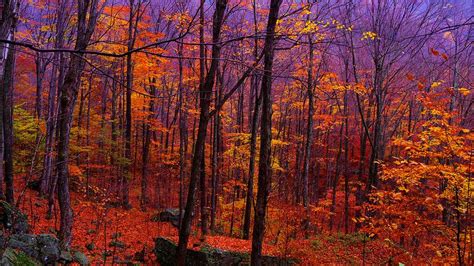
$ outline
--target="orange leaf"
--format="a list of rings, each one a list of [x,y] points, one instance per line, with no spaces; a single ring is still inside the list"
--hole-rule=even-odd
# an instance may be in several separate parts
[[[424,84],[420,82],[418,82],[417,86],[420,91],[424,88]]]
[[[441,54],[436,50],[433,48],[430,49],[430,50],[433,55],[438,56]]]

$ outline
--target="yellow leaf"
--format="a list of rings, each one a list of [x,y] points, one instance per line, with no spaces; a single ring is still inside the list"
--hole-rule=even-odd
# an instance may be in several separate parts
[[[469,89],[465,88],[460,88],[458,89],[459,93],[460,93],[464,96],[465,96],[469,95],[470,91]]]

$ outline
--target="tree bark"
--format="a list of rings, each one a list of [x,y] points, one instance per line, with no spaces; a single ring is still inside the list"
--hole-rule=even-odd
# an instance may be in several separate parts
[[[260,154],[258,180],[258,186],[253,233],[251,259],[251,265],[262,265],[262,246],[264,234],[266,210],[271,184],[272,167],[271,164],[271,141],[272,137],[271,133],[272,103],[271,95],[272,79],[272,72],[274,53],[275,33],[276,23],[278,18],[279,10],[282,0],[271,0],[264,47],[264,71],[262,79],[261,91],[262,103],[261,130]]]
[[[218,67],[218,60],[221,48],[218,44],[220,40],[221,27],[222,27],[224,19],[224,15],[227,5],[227,0],[218,0],[216,3],[216,7],[213,20],[212,57],[211,64],[206,77],[204,84],[200,84],[199,94],[200,98],[200,114],[197,137],[194,147],[190,180],[187,199],[184,216],[181,227],[179,231],[179,241],[177,249],[177,265],[185,265],[186,257],[187,245],[191,229],[191,224],[193,216],[193,211],[195,203],[195,194],[200,171],[200,166],[203,155],[209,117],[210,102],[215,79],[215,75]]]
[[[305,237],[308,237],[309,223],[309,203],[308,188],[309,184],[308,179],[309,169],[309,165],[311,157],[311,147],[313,136],[313,119],[314,111],[313,88],[313,57],[314,51],[312,39],[310,35],[308,35],[309,50],[308,63],[308,75],[307,86],[308,108],[308,112],[306,132],[306,141],[304,149],[304,162],[302,179],[303,183],[303,205],[305,209],[305,216],[303,225],[305,233]]]
[[[73,113],[77,98],[81,74],[85,66],[85,62],[82,57],[83,54],[79,53],[71,55],[69,66],[65,76],[64,81],[60,88],[61,93],[59,106],[58,121],[59,136],[58,141],[57,169],[58,175],[58,196],[60,211],[60,231],[59,233],[61,246],[68,250],[72,239],[72,227],[73,219],[70,201],[68,164],[69,160],[69,149],[70,131],[73,118]],[[99,13],[98,6],[98,0],[88,0],[84,1],[78,1],[77,6],[77,33],[76,37],[75,50],[81,51],[86,49],[93,34]]]

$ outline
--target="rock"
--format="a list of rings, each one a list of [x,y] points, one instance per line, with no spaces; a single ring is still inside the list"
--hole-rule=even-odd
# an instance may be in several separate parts
[[[37,266],[41,265],[40,263],[21,251],[17,251],[11,248],[7,248],[4,252],[0,261],[0,265],[3,266],[15,266],[19,265],[24,266]]]
[[[205,245],[204,244],[198,252],[188,248],[186,265],[200,266],[209,265],[250,265],[250,255],[246,253],[232,252],[218,249]],[[170,266],[176,264],[176,245],[170,240],[163,238],[157,238],[155,241],[155,245],[154,252],[160,265]],[[296,263],[296,261],[291,259],[287,259],[269,256],[262,256],[262,265],[276,265],[281,266],[292,265]]]
[[[145,262],[145,257],[146,251],[144,247],[142,250],[135,253],[133,257],[133,260],[136,261],[141,262]]]
[[[72,255],[69,251],[61,251],[60,256],[60,260],[65,261],[63,262],[69,263],[73,261],[74,259]]]
[[[60,257],[59,240],[52,236],[52,235],[45,234],[41,234],[36,237],[36,238],[40,252],[39,260],[43,263],[46,264],[54,264]]]
[[[5,249],[5,251],[0,259],[0,266],[7,265],[55,265],[59,263],[69,263],[75,261],[82,265],[89,265],[87,257],[83,254],[75,251],[74,255],[66,251],[61,251],[58,239],[52,235],[48,234],[42,234],[38,235],[28,234],[29,228],[27,217],[17,209],[4,201],[0,201],[0,230],[0,249]],[[6,230],[8,233],[4,234]]]
[[[95,244],[93,243],[87,243],[86,246],[86,248],[90,251],[94,250],[95,248]]]
[[[179,223],[179,209],[175,209],[169,208],[152,217],[151,220],[157,222],[170,222],[173,226],[178,227]],[[184,217],[184,211],[182,214],[182,217]]]
[[[0,201],[0,218],[4,228],[11,230],[14,233],[20,234],[24,234],[29,232],[29,226],[27,216],[22,213],[17,209],[5,201]]]
[[[73,255],[74,259],[74,261],[81,265],[89,265],[89,261],[86,255],[83,253],[79,251],[75,251]]]
[[[44,264],[53,264],[60,259],[61,252],[59,246],[59,240],[51,235],[45,234],[41,234],[36,236],[31,234],[14,234],[9,238],[7,245],[10,248],[19,250],[23,252],[27,255],[39,261]]]
[[[40,254],[39,249],[37,246],[37,241],[35,236],[30,234],[16,234],[11,236],[7,244],[7,246],[11,248],[20,250],[23,252],[27,255],[34,258],[38,258]]]
[[[125,243],[118,240],[114,240],[109,243],[109,247],[124,248],[126,247],[126,244]]]

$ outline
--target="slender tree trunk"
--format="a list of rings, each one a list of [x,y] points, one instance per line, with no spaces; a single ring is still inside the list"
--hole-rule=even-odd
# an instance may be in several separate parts
[[[12,154],[13,128],[12,113],[13,103],[12,101],[13,93],[14,48],[12,44],[2,43],[0,47],[0,116],[1,114],[0,123],[0,195],[3,199],[3,181],[6,185],[5,193],[7,202],[13,203],[13,169]],[[16,0],[4,0],[1,12],[0,27],[0,39],[14,40],[14,33],[16,26],[18,4]]]
[[[221,47],[217,44],[220,40],[220,35],[222,24],[223,26],[224,15],[227,5],[227,0],[218,0],[216,3],[216,7],[213,24],[213,37],[212,56],[211,65],[207,74],[204,84],[200,85],[199,93],[200,99],[200,114],[198,131],[194,147],[194,151],[191,168],[191,174],[185,211],[182,225],[179,231],[179,241],[177,249],[177,264],[181,266],[185,266],[187,245],[191,229],[191,225],[193,216],[193,211],[195,203],[195,194],[200,171],[200,166],[203,155],[209,117],[210,100],[212,93],[212,89],[214,86],[215,76],[218,66],[218,60]]]
[[[90,115],[91,109],[91,105],[92,85],[92,80],[93,82],[92,75],[91,75],[87,100],[86,122],[86,146],[89,147],[90,145],[90,119],[91,113]],[[87,152],[86,157],[86,197],[89,197],[90,193],[90,154],[91,153]]]
[[[255,169],[256,147],[257,138],[258,120],[261,101],[262,97],[257,95],[258,91],[258,77],[254,74],[252,81],[252,85],[256,98],[252,117],[251,126],[250,150],[249,165],[249,171],[247,183],[247,190],[245,210],[244,218],[243,233],[243,239],[249,239],[250,233],[250,227],[253,202],[254,197],[253,192]]]
[[[247,191],[245,204],[245,208],[243,228],[243,239],[249,239],[250,235],[250,227],[251,223],[252,207],[254,204],[254,193],[253,193],[255,169],[256,148],[257,136],[258,122],[260,106],[261,102],[261,98],[258,94],[259,77],[255,72],[252,76],[251,83],[250,103],[255,99],[254,105],[249,107],[252,108],[253,106],[253,112],[250,112],[249,117],[249,123],[251,123],[250,151],[249,164],[249,169],[247,183]],[[254,0],[252,6],[253,10],[254,30],[254,34],[257,35],[258,29],[256,11],[257,13],[256,1]],[[258,54],[258,40],[256,37],[254,40],[254,54],[255,60],[257,60]]]
[[[151,132],[149,124],[153,118],[154,108],[154,100],[152,97],[149,104],[149,112],[148,119],[144,121],[143,127],[144,127],[143,133],[144,135],[143,149],[142,158],[142,171],[141,188],[141,192],[140,205],[142,210],[146,210],[146,206],[148,202],[147,193],[148,182],[147,178],[148,172],[148,166],[151,137],[152,132]],[[155,86],[151,84],[150,93],[154,98],[155,94]]]
[[[45,152],[43,163],[43,168],[40,186],[40,193],[46,196],[53,182],[53,161],[54,139],[56,128],[57,118],[56,120],[57,106],[56,104],[58,87],[62,81],[62,73],[64,73],[64,55],[55,53],[52,60],[53,64],[51,72],[51,77],[48,95],[48,108],[46,120],[46,129]],[[56,32],[55,48],[61,48],[64,40],[64,28],[65,26],[67,0],[64,0],[59,2],[57,13]],[[54,189],[51,195],[47,195],[50,199],[54,194]]]
[[[261,129],[260,152],[258,180],[258,186],[253,233],[251,259],[251,264],[258,266],[262,264],[262,248],[265,225],[266,208],[270,191],[272,170],[271,159],[271,144],[272,134],[271,136],[272,101],[271,96],[273,59],[274,55],[275,31],[281,0],[271,0],[264,47],[264,71],[261,88],[262,106]]]
[[[349,163],[348,159],[349,155],[349,143],[348,120],[348,101],[347,90],[344,93],[344,116],[345,114],[344,123],[345,130],[344,137],[344,196],[345,194],[344,201],[344,225],[345,233],[348,234],[349,232],[349,198],[350,194],[349,181],[349,167],[348,163]]]
[[[3,88],[0,88],[4,90],[3,104],[3,130],[4,148],[3,152],[4,170],[5,191],[6,201],[12,205],[14,201],[13,172],[13,134],[14,136],[13,127],[13,79],[15,59],[15,50],[13,45],[9,50],[8,48],[7,58],[5,64],[3,80]]]
[[[207,190],[205,164],[205,148],[204,146],[202,153],[200,167],[200,182],[199,180],[200,188],[200,203],[201,223],[201,240],[205,241],[204,240],[208,232],[207,227]]]
[[[69,190],[69,175],[68,171],[70,131],[73,118],[73,113],[77,98],[80,81],[80,77],[85,66],[85,61],[80,56],[71,56],[68,69],[65,76],[64,82],[60,88],[60,101],[58,117],[58,128],[59,130],[57,164],[58,180],[58,196],[60,211],[60,230],[59,234],[62,248],[68,249],[72,239],[72,230],[73,216],[71,206]],[[98,0],[91,0],[89,1],[78,1],[78,6],[77,37],[75,46],[75,50],[85,50],[87,47],[95,28],[98,16],[100,12],[97,8]]]
[[[308,181],[309,167],[311,156],[311,147],[313,136],[313,119],[314,111],[313,88],[313,53],[314,55],[313,43],[310,35],[308,35],[309,50],[308,63],[308,75],[307,86],[308,108],[308,112],[306,132],[306,141],[304,149],[304,162],[302,179],[303,183],[303,205],[305,209],[305,216],[303,225],[305,233],[305,237],[308,237],[309,223],[310,223],[309,218],[310,211],[309,210],[309,204],[308,189],[309,183]]]
[[[344,123],[342,123],[340,127],[339,134],[339,146],[336,158],[335,167],[335,172],[334,177],[332,181],[332,198],[330,210],[330,217],[329,230],[332,231],[334,224],[336,213],[336,203],[337,185],[339,180],[340,170],[340,164],[342,152],[342,139],[343,135]]]
[[[44,56],[40,53],[37,53],[36,56],[35,60],[36,72],[36,93],[35,112],[36,116],[38,119],[42,119],[43,115],[43,82],[44,76],[46,69],[46,64],[45,60],[40,57]]]
[[[184,92],[183,81],[183,46],[181,43],[178,47],[178,51],[179,59],[178,57],[179,73],[179,82],[178,86],[179,94],[179,133],[180,138],[179,141],[179,201],[179,227],[181,228],[182,221],[182,217],[184,205],[184,177],[186,173],[186,162],[187,132],[187,114],[185,104]]]
[[[126,122],[125,135],[125,157],[127,161],[124,168],[124,174],[122,177],[122,191],[121,196],[122,204],[124,208],[130,208],[129,197],[129,182],[132,176],[131,170],[132,160],[131,152],[132,124],[132,112],[131,108],[132,82],[133,84],[132,75],[132,55],[133,54],[129,53],[126,58],[126,111],[125,118]],[[132,50],[134,45],[133,34],[134,4],[134,0],[130,0],[129,14],[128,41],[128,51]]]

